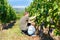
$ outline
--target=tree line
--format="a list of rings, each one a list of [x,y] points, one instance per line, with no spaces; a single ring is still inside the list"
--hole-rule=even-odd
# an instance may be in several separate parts
[[[14,9],[8,4],[7,0],[0,0],[0,22],[4,24],[8,23],[13,20],[16,20],[16,13]]]
[[[49,27],[49,31],[51,27],[52,28],[55,28],[55,35],[60,35],[60,30],[59,32],[60,28],[60,0],[33,0],[33,1],[30,6],[25,9],[27,11],[30,13],[30,18],[32,16],[36,16],[36,19],[34,19],[37,26],[45,25],[43,26],[48,27]]]

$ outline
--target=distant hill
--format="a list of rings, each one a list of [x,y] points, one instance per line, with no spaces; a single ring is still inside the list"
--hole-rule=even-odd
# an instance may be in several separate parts
[[[14,8],[17,14],[18,13],[24,12],[25,9],[23,8]]]

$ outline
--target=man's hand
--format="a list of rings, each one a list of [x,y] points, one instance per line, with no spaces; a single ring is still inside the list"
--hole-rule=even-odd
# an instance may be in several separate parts
[[[28,19],[30,20],[37,18],[35,17],[37,16],[33,16]]]

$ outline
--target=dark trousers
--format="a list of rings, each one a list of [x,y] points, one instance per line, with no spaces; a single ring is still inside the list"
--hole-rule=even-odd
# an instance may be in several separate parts
[[[27,30],[21,30],[22,32],[23,33],[27,35],[28,35]]]
[[[27,30],[21,30],[23,34],[30,36],[31,36],[34,34],[30,35],[28,34]]]

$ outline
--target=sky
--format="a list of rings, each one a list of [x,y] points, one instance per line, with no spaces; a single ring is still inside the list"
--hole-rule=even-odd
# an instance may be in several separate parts
[[[14,8],[24,8],[28,6],[29,6],[32,1],[33,0],[8,0],[8,3]]]

